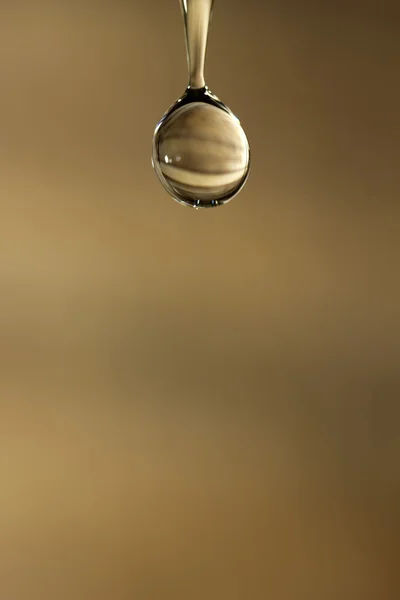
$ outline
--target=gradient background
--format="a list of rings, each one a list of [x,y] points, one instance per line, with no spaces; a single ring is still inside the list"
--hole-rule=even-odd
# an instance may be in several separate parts
[[[216,0],[208,53],[207,76],[209,87],[240,116],[253,150],[252,172],[245,190],[227,206],[211,211],[194,211],[172,202],[150,168],[151,142],[156,121],[184,89],[187,80],[182,21],[178,1],[32,2],[0,4],[0,594],[1,600],[267,600],[394,600],[400,597],[400,414],[399,397],[400,315],[399,272],[400,8],[397,2]]]

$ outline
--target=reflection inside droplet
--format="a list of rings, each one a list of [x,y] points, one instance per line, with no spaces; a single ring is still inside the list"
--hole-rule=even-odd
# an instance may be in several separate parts
[[[249,148],[246,136],[237,118],[228,111],[210,103],[194,101],[178,107],[165,117],[155,134],[153,145],[153,163],[160,180],[172,196],[183,203],[198,207],[213,206],[229,201],[240,189],[246,180],[249,166]]]

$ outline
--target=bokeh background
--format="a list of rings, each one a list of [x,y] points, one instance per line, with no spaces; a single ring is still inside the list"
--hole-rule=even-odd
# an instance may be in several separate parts
[[[211,89],[239,116],[251,142],[253,161],[250,179],[241,194],[225,207],[202,212],[180,206],[167,196],[153,173],[150,160],[152,134],[160,116],[183,91],[187,80],[182,20],[178,1],[31,2],[2,2],[0,12],[0,598],[6,600],[226,600],[394,600],[400,597],[400,415],[399,396],[400,316],[399,271],[400,9],[397,2],[261,0],[216,0],[209,41],[207,80]]]

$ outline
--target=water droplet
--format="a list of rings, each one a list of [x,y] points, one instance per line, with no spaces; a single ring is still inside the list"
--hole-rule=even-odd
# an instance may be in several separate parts
[[[158,124],[154,134],[152,162],[160,181],[173,198],[179,202],[196,208],[213,207],[224,204],[230,200],[241,190],[247,179],[250,166],[250,152],[247,139],[238,119],[207,87],[204,80],[204,65],[209,23],[213,0],[181,0],[185,26],[188,61],[190,79],[188,88],[167,112]]]

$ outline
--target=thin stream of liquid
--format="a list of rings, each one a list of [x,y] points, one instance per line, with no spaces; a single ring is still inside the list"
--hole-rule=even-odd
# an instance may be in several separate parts
[[[189,71],[189,87],[192,89],[200,89],[205,87],[204,70],[207,46],[208,34],[214,0],[203,0],[199,1],[187,0],[181,0],[181,4],[184,21],[187,55]]]
[[[189,84],[184,93],[170,108],[158,124],[153,137],[153,151],[152,160],[155,171],[162,184],[172,197],[180,203],[198,208],[212,207],[224,204],[230,200],[241,190],[247,179],[250,166],[250,152],[247,139],[238,119],[205,85],[204,71],[209,25],[215,0],[180,0],[184,21],[189,77]]]

